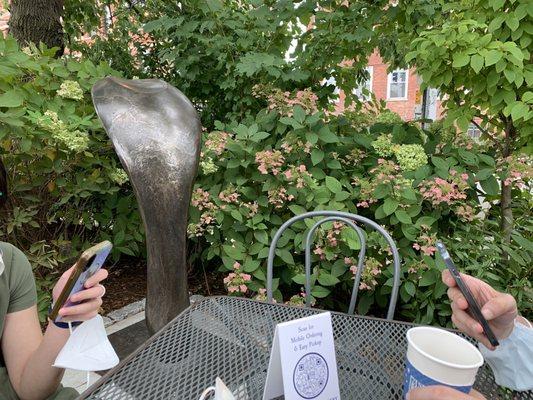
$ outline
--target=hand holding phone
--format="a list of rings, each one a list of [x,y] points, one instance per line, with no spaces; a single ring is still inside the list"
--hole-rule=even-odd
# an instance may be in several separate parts
[[[112,248],[112,244],[108,241],[104,241],[84,251],[80,257],[71,269],[70,275],[56,299],[48,318],[59,323],[61,317],[58,315],[60,308],[74,306],[76,303],[70,300],[74,294],[84,290],[86,282],[98,272],[102,267]],[[105,279],[105,277],[98,280]]]
[[[468,313],[480,323],[483,329],[483,332],[491,345],[495,347],[499,345],[499,343],[494,333],[482,313],[480,308],[468,286],[461,276],[454,264],[445,246],[442,242],[438,241],[436,244],[437,249],[450,273],[468,304]]]

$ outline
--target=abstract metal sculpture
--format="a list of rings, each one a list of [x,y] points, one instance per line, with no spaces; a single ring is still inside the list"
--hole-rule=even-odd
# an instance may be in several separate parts
[[[201,125],[196,111],[191,103],[181,92],[165,82],[153,79],[141,80],[127,80],[114,77],[108,77],[97,82],[92,89],[93,101],[98,114],[131,181],[145,227],[148,259],[147,297],[146,302],[146,320],[148,328],[153,334],[189,305],[186,260],[186,232],[188,212],[193,182],[197,171],[200,147]]]

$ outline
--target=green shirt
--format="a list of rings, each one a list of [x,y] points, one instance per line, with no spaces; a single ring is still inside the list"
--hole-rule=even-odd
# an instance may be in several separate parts
[[[3,331],[4,325],[4,321],[6,314],[24,310],[31,307],[37,303],[37,296],[35,283],[31,266],[25,255],[18,249],[12,245],[4,242],[0,242],[0,246],[1,260],[4,265],[4,270],[0,276],[0,338]]]
[[[0,264],[0,278],[0,339],[3,332],[4,325],[4,321],[6,314],[24,310],[31,307],[37,303],[37,296],[35,283],[31,266],[28,260],[22,252],[12,245],[4,242],[0,242],[0,253],[1,257]],[[12,387],[4,364],[2,355],[0,350],[0,400],[19,400],[15,392]],[[78,394],[74,389],[59,387],[56,393],[48,398],[55,400],[71,400],[76,398]]]

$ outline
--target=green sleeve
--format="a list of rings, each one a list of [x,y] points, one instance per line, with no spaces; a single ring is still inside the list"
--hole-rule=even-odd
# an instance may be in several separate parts
[[[35,282],[31,266],[25,255],[18,249],[14,247],[12,249],[10,282],[9,284],[10,290],[10,298],[7,313],[11,313],[23,310],[29,308],[37,303],[37,296]]]

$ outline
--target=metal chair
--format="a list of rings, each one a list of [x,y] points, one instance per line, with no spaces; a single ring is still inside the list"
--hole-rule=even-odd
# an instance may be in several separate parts
[[[286,229],[296,222],[309,218],[320,217],[325,217],[313,225],[307,233],[305,241],[305,267],[306,281],[305,285],[306,301],[306,307],[310,307],[311,297],[311,246],[314,234],[320,225],[330,221],[338,221],[343,222],[353,229],[354,229],[361,243],[361,249],[359,253],[357,268],[348,313],[353,314],[355,310],[355,306],[359,289],[359,285],[364,266],[364,261],[366,249],[366,242],[362,229],[355,224],[358,222],[372,228],[381,234],[387,241],[391,248],[393,259],[394,274],[392,290],[387,315],[387,320],[392,320],[394,313],[397,300],[400,282],[400,259],[398,251],[393,239],[388,232],[375,222],[367,218],[350,213],[333,211],[312,211],[295,216],[284,223],[275,234],[269,249],[269,254],[267,262],[267,300],[272,303],[273,297],[272,283],[273,277],[273,266],[277,244],[282,235]]]

